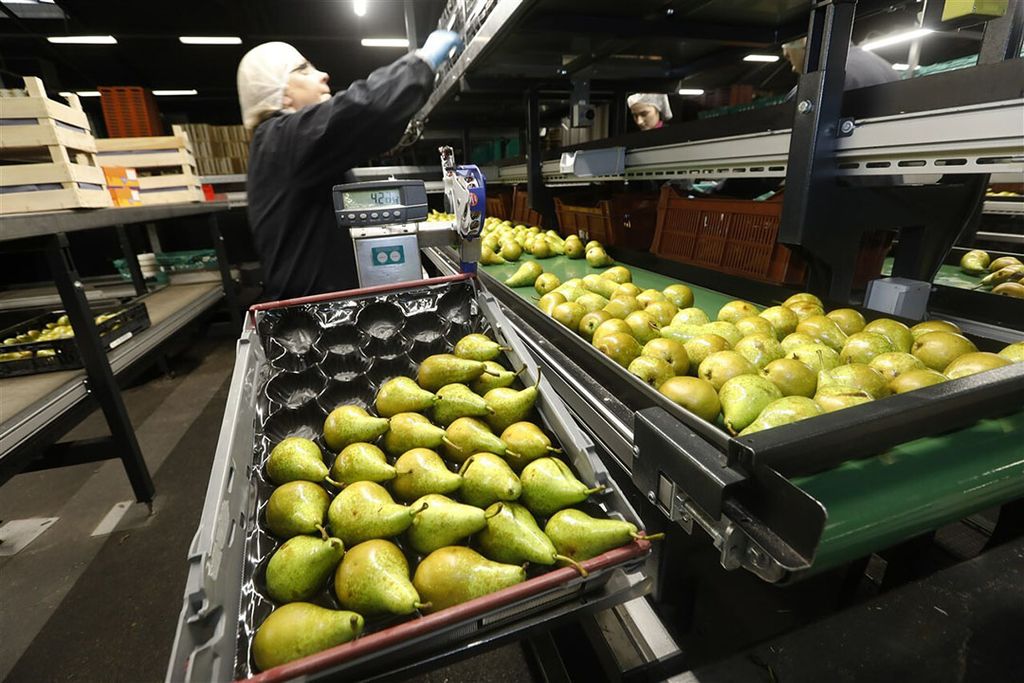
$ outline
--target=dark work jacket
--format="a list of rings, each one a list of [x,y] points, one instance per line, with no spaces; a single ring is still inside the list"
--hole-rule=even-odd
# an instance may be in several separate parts
[[[410,118],[425,102],[433,87],[434,72],[423,60],[411,54],[373,72],[365,81],[357,81],[327,101],[289,114],[277,114],[257,126],[251,143],[247,185],[249,222],[264,271],[264,300],[276,300],[355,288],[358,283],[352,244],[348,231],[337,226],[332,206],[332,186],[344,182],[347,171],[390,149],[399,141]]]

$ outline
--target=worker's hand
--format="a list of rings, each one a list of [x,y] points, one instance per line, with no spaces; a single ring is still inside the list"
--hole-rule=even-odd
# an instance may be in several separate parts
[[[416,54],[429,64],[435,72],[445,60],[461,51],[464,42],[458,33],[445,30],[438,30],[431,33],[426,40],[422,48],[418,49]]]

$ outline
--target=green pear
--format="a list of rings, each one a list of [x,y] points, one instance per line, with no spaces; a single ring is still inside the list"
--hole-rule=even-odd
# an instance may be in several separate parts
[[[413,516],[421,510],[394,503],[389,493],[381,485],[371,482],[356,482],[343,489],[332,502],[328,511],[329,527],[332,535],[342,540],[346,547],[350,547],[374,538],[386,538],[396,536],[404,532],[411,523]]]
[[[672,340],[684,344],[703,334],[703,326],[683,323],[674,323],[660,329],[660,334],[661,338]],[[727,341],[726,345],[729,346]]]
[[[991,261],[991,257],[987,252],[980,250],[972,250],[965,253],[960,260],[960,267],[963,272],[973,275],[979,275],[986,272]]]
[[[445,435],[445,430],[432,424],[427,418],[417,413],[400,413],[391,417],[391,425],[382,442],[384,450],[392,456],[397,456],[414,448],[422,448],[435,449],[440,446]]]
[[[822,370],[829,370],[839,365],[839,357],[837,352],[830,347],[819,343],[815,343],[796,347],[784,357],[800,361],[816,373]]]
[[[527,508],[516,503],[503,502],[494,504],[486,510],[486,526],[476,537],[476,543],[483,555],[494,561],[517,565],[528,563],[549,567],[559,561],[575,565],[584,577],[588,573],[572,559],[558,554],[553,544],[540,528]]]
[[[862,331],[866,324],[864,317],[859,311],[850,308],[834,309],[827,313],[827,317],[833,320],[845,334],[849,336]]]
[[[819,307],[823,308],[824,304],[820,298],[808,292],[800,292],[791,296],[784,301],[782,305],[788,307],[799,302],[807,302],[818,306]]]
[[[719,395],[726,427],[732,434],[737,434],[753,422],[768,404],[783,397],[781,391],[768,379],[756,374],[736,376],[725,382],[719,391]]]
[[[609,300],[602,296],[593,292],[587,292],[576,299],[574,303],[580,306],[584,309],[584,314],[602,310],[605,306],[609,304]]]
[[[840,362],[845,363],[854,363],[869,364],[873,358],[882,354],[895,352],[896,348],[889,339],[877,333],[869,332],[858,332],[850,335],[840,353]]]
[[[805,318],[797,325],[796,332],[807,335],[819,342],[828,346],[837,352],[841,351],[846,341],[847,336],[834,320],[824,315],[816,315]]]
[[[550,258],[553,254],[550,243],[546,240],[541,238],[536,238],[533,243],[530,252],[535,258],[541,259]]]
[[[781,345],[772,331],[771,333],[756,333],[746,336],[735,345],[733,350],[741,355],[759,370],[764,368],[767,364],[784,356]],[[763,318],[755,318],[763,321],[770,326]]]
[[[252,641],[253,658],[258,669],[264,671],[353,640],[361,634],[363,627],[363,617],[354,612],[327,609],[310,603],[297,602],[283,605],[270,614],[257,629]]]
[[[639,295],[636,295],[636,299],[644,309],[654,303],[667,302],[665,295],[657,289],[650,288],[642,291]]]
[[[584,315],[588,312],[583,306],[575,302],[567,302],[555,306],[551,313],[552,318],[571,330],[576,331]]]
[[[527,578],[523,566],[492,562],[470,548],[459,546],[449,546],[435,551],[421,561],[415,572],[413,583],[422,599],[428,601],[430,606],[424,611],[438,611],[489,594],[522,582]]]
[[[457,473],[450,471],[440,456],[433,450],[422,448],[416,448],[403,453],[394,464],[396,476],[392,483],[392,490],[396,498],[404,502],[409,502],[428,494],[445,494],[454,492],[461,487],[462,479]]]
[[[666,380],[659,388],[659,392],[677,404],[706,421],[715,422],[721,410],[720,401],[715,387],[706,380],[693,377],[677,377]]]
[[[688,372],[690,365],[690,360],[683,343],[669,338],[650,339],[642,348],[641,355],[660,359],[668,364],[673,375],[684,375]]]
[[[757,419],[739,433],[741,437],[750,434],[788,424],[822,414],[822,408],[810,398],[802,396],[788,396],[771,402],[762,410]]]
[[[389,418],[399,413],[418,412],[430,409],[435,403],[437,399],[433,393],[422,388],[412,379],[407,377],[395,377],[385,382],[381,387],[376,396],[375,405],[377,412],[381,415]]]
[[[533,286],[536,280],[543,272],[543,267],[536,261],[526,261],[520,265],[515,273],[507,278],[504,282],[505,285],[513,288],[520,287]]]
[[[495,360],[505,348],[485,335],[478,333],[472,333],[461,338],[455,345],[453,349],[453,354],[460,358],[477,361],[488,361]]]
[[[686,309],[692,307],[694,302],[694,296],[690,287],[682,284],[672,284],[661,290],[665,297],[679,309]]]
[[[601,277],[611,280],[619,284],[630,283],[632,282],[632,275],[628,268],[621,266],[614,266],[601,273]]]
[[[328,578],[334,571],[344,554],[344,545],[340,539],[327,537],[325,533],[322,538],[310,536],[296,536],[288,540],[272,554],[266,569],[266,585],[268,594],[278,604],[310,600],[323,588]]]
[[[554,308],[561,303],[566,303],[568,300],[565,295],[558,291],[551,291],[541,296],[538,301],[537,305],[545,314],[550,316]]]
[[[571,240],[571,237],[566,239],[565,248],[565,256],[571,259],[581,259],[584,255],[584,247],[582,243],[579,239]]]
[[[769,321],[773,327],[777,337],[780,341],[788,335],[794,333],[799,319],[793,311],[783,306],[773,306],[762,311],[759,315]]]
[[[700,364],[709,356],[720,351],[730,350],[731,346],[727,340],[715,334],[700,334],[683,343],[690,362],[688,373],[692,375],[696,375],[698,371]]]
[[[361,543],[349,549],[335,573],[334,582],[335,593],[341,606],[367,616],[373,616],[390,614],[403,615],[412,614],[424,606],[411,580],[408,562],[403,552],[393,543],[387,540],[373,539]]]
[[[500,432],[512,424],[526,419],[530,414],[539,395],[540,374],[538,374],[537,381],[534,385],[518,391],[511,388],[498,388],[490,390],[484,395],[484,399],[494,412],[484,418],[495,432]]]
[[[941,372],[958,357],[968,353],[978,352],[976,346],[964,336],[955,333],[938,331],[939,332],[929,332],[916,337],[911,352],[916,357],[931,369]]]
[[[720,351],[710,355],[700,364],[697,376],[711,383],[717,392],[728,380],[741,375],[753,375],[758,372],[757,368],[743,356],[734,351]]]
[[[717,320],[727,322],[734,323],[739,320],[746,317],[759,315],[760,310],[755,306],[748,302],[740,300],[735,300],[727,303],[720,308],[717,315]]]
[[[582,280],[582,286],[589,291],[597,294],[607,299],[611,297],[619,287],[619,284],[597,274],[593,273],[585,276]]]
[[[796,360],[788,358],[780,358],[769,363],[761,370],[761,374],[778,387],[784,397],[790,396],[813,397],[817,386],[817,375],[806,365]]]
[[[613,262],[613,261],[603,248],[595,248],[587,249],[585,256],[588,265],[595,268],[607,266]]]
[[[595,346],[602,337],[613,334],[624,334],[632,336],[630,327],[622,319],[611,319],[600,324],[594,331],[591,341]]]
[[[798,301],[788,305],[784,306],[797,315],[797,319],[801,321],[809,317],[824,315],[825,312],[823,307],[810,301]]]
[[[1003,256],[990,261],[988,268],[989,272],[995,272],[1007,267],[1017,265],[1021,265],[1021,260],[1014,256]]]
[[[742,318],[734,322],[734,325],[744,338],[757,334],[761,334],[769,336],[778,343],[775,329],[769,320],[759,315]]]
[[[959,334],[961,331],[957,325],[949,321],[937,320],[928,320],[914,325],[910,330],[914,340],[925,334],[933,332],[945,332],[955,334]]]
[[[492,248],[484,244],[481,249],[481,256],[478,262],[483,265],[499,265],[507,263],[507,262],[501,255],[494,252]]]
[[[385,482],[395,478],[395,470],[387,461],[384,453],[377,446],[367,443],[355,443],[347,446],[338,454],[332,466],[330,479],[331,483],[342,486],[359,481]]]
[[[998,354],[998,355],[1011,361],[1012,362],[1024,362],[1024,342],[1017,342],[1004,347]]]
[[[313,482],[319,482],[324,481],[328,474],[328,470],[319,447],[313,441],[300,437],[287,437],[277,444],[271,452],[267,462],[267,473],[270,479],[276,484],[281,485],[291,481],[302,480]]]
[[[428,391],[436,391],[447,384],[456,383],[467,383],[480,377],[485,371],[485,362],[465,359],[449,354],[436,354],[426,358],[419,366],[417,372],[417,383],[424,389]]]
[[[673,317],[671,325],[696,325],[701,326],[711,322],[707,314],[700,308],[689,307],[683,308]]]
[[[326,419],[323,427],[324,439],[328,447],[336,453],[352,443],[373,441],[388,430],[388,419],[370,416],[361,406],[353,405],[343,405],[335,408]]]
[[[632,336],[642,345],[653,339],[660,337],[660,326],[650,313],[642,311],[635,311],[626,316],[625,321],[630,328]]]
[[[568,302],[573,302],[581,296],[585,294],[586,290],[580,285],[571,280],[570,280],[563,283],[549,294],[559,294]]]
[[[817,386],[819,391],[824,388],[833,385],[856,388],[868,392],[873,399],[883,398],[889,395],[888,382],[879,372],[864,364],[850,364],[838,366],[830,370],[823,370],[819,372]]]
[[[612,316],[607,312],[602,310],[588,313],[584,315],[581,319],[577,329],[580,335],[589,341],[592,340],[593,335],[597,328],[605,321],[612,319]]]
[[[854,387],[833,384],[825,387],[819,387],[814,397],[815,402],[827,413],[869,402],[873,400],[870,394],[865,390]]]
[[[507,445],[493,433],[488,425],[474,418],[464,417],[456,420],[448,427],[443,438],[444,452],[447,459],[460,464],[465,462],[471,455],[481,452],[487,452],[502,456],[507,454]]]
[[[557,511],[583,502],[592,494],[603,490],[604,486],[589,487],[575,477],[567,465],[558,458],[539,458],[528,464],[522,472],[520,480],[522,485],[522,503],[537,516],[546,517]]]
[[[510,240],[507,240],[501,245],[500,254],[506,261],[516,261],[522,256],[522,247],[515,242]]]
[[[559,554],[580,562],[593,558],[615,548],[625,545],[635,539],[655,539],[662,535],[643,536],[639,534],[636,526],[623,520],[594,518],[579,510],[573,509],[565,509],[554,514],[548,521],[544,528],[544,532],[552,542]]]
[[[993,294],[1004,296],[1007,296],[1019,299],[1024,299],[1024,285],[1019,282],[1005,282],[996,286],[991,290]],[[1024,268],[1022,268],[1021,273],[1024,277]]]
[[[456,502],[442,495],[430,494],[422,497],[413,503],[413,507],[423,507],[422,511],[414,517],[412,522],[404,537],[411,548],[421,555],[426,555],[442,547],[459,544],[469,537],[485,528],[487,524],[484,509]]]
[[[714,321],[702,326],[701,327],[701,334],[716,334],[727,340],[730,344],[730,348],[735,346],[741,340],[743,336],[733,324],[725,321]]]
[[[469,384],[470,389],[475,393],[482,396],[487,393],[490,389],[510,386],[515,380],[517,373],[506,369],[498,363],[493,361],[485,361],[485,372],[478,378]]]
[[[788,354],[798,347],[818,343],[816,340],[805,334],[797,333],[794,332],[789,334],[782,339],[780,343],[784,352]]]
[[[561,453],[561,449],[553,447],[551,441],[547,436],[536,424],[526,421],[520,421],[509,426],[501,433],[501,439],[508,449],[505,455],[505,459],[515,472],[520,472],[529,462],[553,453]]]
[[[909,370],[901,374],[891,381],[889,385],[890,390],[895,394],[901,394],[918,389],[947,381],[949,379],[944,375],[928,368],[918,368]]]
[[[316,533],[323,523],[330,503],[330,494],[319,485],[308,481],[299,480],[286,483],[274,489],[268,501],[265,511],[268,529],[278,538],[285,539],[298,535]]]
[[[631,362],[641,354],[642,346],[632,335],[625,333],[605,334],[593,342],[594,347],[623,367],[628,367]]]
[[[909,327],[898,321],[881,317],[866,324],[862,331],[879,334],[887,338],[893,345],[896,351],[909,353],[913,344],[914,336]]]
[[[433,408],[432,414],[434,423],[446,427],[460,417],[481,417],[490,414],[490,410],[482,396],[475,393],[465,384],[453,383],[440,388],[436,393],[438,399]]]
[[[561,282],[557,275],[550,273],[543,273],[534,281],[534,287],[539,295],[544,295],[552,291],[559,286],[560,286]]]
[[[459,472],[463,481],[459,494],[466,503],[483,509],[497,501],[510,501],[518,499],[522,490],[520,481],[509,465],[500,457],[492,453],[482,452],[470,456],[463,464]]]
[[[909,353],[899,352],[890,352],[877,355],[869,361],[869,366],[878,372],[890,383],[898,376],[910,370],[925,368],[925,364]]]
[[[986,352],[974,352],[959,356],[942,371],[949,379],[956,379],[1012,364],[1011,361],[994,353]]]
[[[647,384],[655,389],[667,380],[675,375],[670,365],[665,361],[659,358],[641,355],[634,359],[627,368],[629,372],[640,379]]]

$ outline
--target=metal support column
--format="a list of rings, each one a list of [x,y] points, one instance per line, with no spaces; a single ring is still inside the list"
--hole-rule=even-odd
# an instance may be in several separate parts
[[[979,53],[978,64],[987,64],[1015,58],[1019,56],[1024,42],[1024,0],[1010,0],[1006,12],[1001,18],[990,21],[985,24],[984,35]]]
[[[241,324],[240,304],[235,283],[231,276],[231,268],[228,259],[223,237],[216,214],[210,213],[207,218],[211,235],[216,253],[223,286],[225,294],[225,300],[229,315],[232,333],[236,334],[241,332]]]
[[[122,252],[124,258],[134,287],[137,295],[141,296],[148,292],[138,259],[137,255],[131,245],[127,230],[124,225],[118,224],[115,227]]]
[[[539,99],[539,92],[534,87],[527,92],[527,119],[526,123],[527,153],[527,201],[528,207],[540,213],[543,218],[543,225],[551,225],[554,214],[552,203],[543,179],[542,168],[541,129]]]
[[[137,500],[151,505],[155,490],[153,482],[140,450],[130,421],[86,299],[83,286],[72,259],[66,235],[61,233],[54,235],[46,251],[47,259],[58,290],[75,333],[75,340],[88,377],[89,389],[101,407],[111,433],[112,445],[119,453]]]
[[[406,33],[409,45],[407,50],[411,53],[418,49],[420,45],[418,29],[416,20],[415,5],[414,0],[404,0],[404,13]]]

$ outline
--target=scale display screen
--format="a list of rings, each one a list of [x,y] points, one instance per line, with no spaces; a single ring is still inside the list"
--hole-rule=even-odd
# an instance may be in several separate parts
[[[345,209],[370,209],[388,206],[396,206],[402,204],[400,189],[380,189],[344,192],[342,194],[342,204]]]

